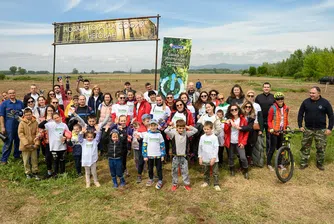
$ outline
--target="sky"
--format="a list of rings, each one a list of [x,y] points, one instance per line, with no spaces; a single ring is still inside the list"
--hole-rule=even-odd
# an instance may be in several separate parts
[[[180,37],[192,39],[192,52],[190,66],[225,63],[236,64],[244,64],[270,62],[276,62],[288,57],[294,50],[305,49],[307,45],[317,46],[321,48],[334,46],[334,0],[226,0],[171,0],[167,1],[147,0],[37,0],[30,1],[21,0],[1,0],[0,9],[0,70],[8,70],[11,65],[20,66],[29,70],[45,70],[52,71],[53,61],[53,22],[65,22],[89,20],[95,20],[160,15],[159,44],[159,68],[161,61],[162,37]],[[138,71],[144,68],[154,68],[155,56],[155,42],[141,42],[111,43],[76,45],[65,45],[57,46],[56,55],[56,72],[68,72],[75,68],[81,71],[112,71],[116,70],[133,71]]]

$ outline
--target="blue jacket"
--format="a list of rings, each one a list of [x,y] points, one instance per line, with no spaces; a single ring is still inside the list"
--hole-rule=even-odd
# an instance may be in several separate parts
[[[95,102],[94,96],[89,97],[88,104],[89,107],[92,108],[93,111],[96,116],[97,114],[97,112],[100,104],[103,102],[104,98],[103,93],[100,93],[96,101]]]
[[[10,100],[6,100],[2,102],[0,108],[0,116],[4,117],[4,121],[6,130],[8,132],[16,131],[17,133],[19,122],[18,120],[17,120],[19,116],[22,116],[22,109],[24,109],[24,105],[22,101],[18,100],[14,101],[16,102],[14,103]]]

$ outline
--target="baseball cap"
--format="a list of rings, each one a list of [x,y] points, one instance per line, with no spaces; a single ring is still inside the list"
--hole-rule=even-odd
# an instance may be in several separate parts
[[[154,124],[158,125],[158,121],[154,119],[153,119],[148,123],[150,124]]]
[[[145,114],[143,115],[142,115],[141,119],[144,120],[148,118],[149,119],[151,119],[151,115],[149,114]]]

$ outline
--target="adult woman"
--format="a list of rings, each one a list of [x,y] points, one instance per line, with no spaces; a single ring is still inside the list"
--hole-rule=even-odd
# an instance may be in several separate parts
[[[196,120],[200,118],[204,113],[205,115],[205,105],[208,101],[209,97],[208,99],[208,93],[206,91],[202,91],[200,94],[200,95],[194,106],[196,111],[196,116],[197,114]]]
[[[142,92],[136,92],[135,97],[136,95],[136,101],[134,105],[134,110],[133,117],[134,121],[142,122],[142,116],[145,114],[150,114],[151,109],[151,105],[146,101]]]
[[[245,152],[245,147],[247,143],[248,136],[248,132],[241,131],[241,127],[248,125],[246,118],[244,117],[240,108],[237,104],[231,104],[228,109],[226,116],[228,120],[225,122],[224,129],[225,134],[224,138],[225,142],[225,145],[228,149],[229,163],[230,171],[230,175],[233,176],[235,175],[234,160],[234,154],[236,153],[239,155],[243,172],[245,179],[249,179],[248,170],[248,163]]]
[[[44,96],[40,96],[37,98],[38,104],[35,111],[34,116],[35,116],[38,123],[40,123],[45,120],[46,114],[46,100]]]
[[[134,119],[133,118],[134,105],[135,101],[135,94],[134,96],[135,92],[133,90],[129,90],[127,93],[126,105],[127,104],[129,106],[130,120]]]
[[[101,88],[96,85],[95,85],[92,90],[92,94],[89,98],[88,102],[88,106],[93,109],[95,115],[97,115],[97,113],[99,106],[103,101],[103,94],[100,89]]]
[[[168,120],[168,124],[171,125],[175,125],[177,120],[181,119],[185,121],[187,126],[194,126],[193,118],[191,112],[188,110],[186,105],[181,99],[177,99],[174,104],[174,108],[175,112],[172,112]]]
[[[241,108],[247,120],[248,125],[246,126],[241,127],[241,130],[249,132],[247,143],[247,144],[245,147],[246,155],[248,162],[249,165],[253,164],[252,163],[252,155],[253,149],[256,143],[258,135],[258,132],[254,130],[254,124],[256,117],[255,110],[251,101],[246,101],[242,107],[243,108]]]
[[[213,129],[213,131],[215,135],[219,135],[221,131],[221,124],[220,120],[215,114],[215,106],[213,102],[210,102],[205,105],[206,109],[206,113],[201,116],[197,123],[199,123],[203,125],[206,121],[210,121],[214,124]]]
[[[51,99],[56,98],[55,92],[52,90],[50,90],[47,95],[47,97],[46,104],[50,104],[51,103]]]
[[[240,85],[236,84],[232,87],[230,94],[230,95],[227,100],[227,103],[231,105],[232,104],[238,104],[239,108],[244,102],[245,98],[244,94]]]
[[[191,113],[195,124],[196,115],[196,111],[194,107],[191,102],[187,93],[184,92],[180,94],[179,99],[181,99],[187,106],[187,108]]]
[[[130,123],[130,118],[129,107],[126,103],[126,98],[124,93],[122,92],[120,92],[118,96],[118,101],[117,103],[112,105],[112,111],[111,115],[112,119],[112,122],[117,123],[118,118],[122,115],[125,115],[127,118],[126,126],[128,126]]]
[[[60,91],[62,98],[63,102],[64,110],[65,111],[69,103],[70,104],[72,100],[72,94],[73,94],[71,90],[69,89],[69,84],[65,84],[68,85],[67,87],[66,85],[66,89],[65,91],[62,79],[60,79],[59,82],[60,87]],[[65,112],[65,116],[67,117],[67,115]]]
[[[226,115],[229,104],[225,101],[224,95],[221,93],[219,94],[218,95],[218,102],[219,102],[217,106],[216,104],[216,114],[218,110],[222,110],[224,113],[224,115]]]
[[[32,110],[32,114],[36,113],[35,112],[35,107],[36,109],[35,104],[35,99],[32,97],[28,97],[27,102],[27,108],[30,108]]]
[[[216,107],[219,103],[218,99],[217,98],[217,97],[219,93],[218,91],[213,89],[214,90],[210,90],[209,93],[209,101],[214,103],[214,104]]]
[[[171,112],[176,112],[173,110],[175,101],[174,96],[170,91],[168,94],[167,92],[166,99],[166,105],[170,108]]]
[[[105,93],[104,96],[104,100],[99,106],[97,113],[97,117],[98,123],[104,122],[103,121],[107,116],[110,117],[112,112],[112,107],[113,103],[112,101],[113,99],[111,94],[109,93]],[[112,122],[111,121],[107,123],[107,127],[111,127],[110,126]]]
[[[262,135],[263,125],[263,119],[261,107],[258,103],[255,102],[255,91],[253,90],[248,90],[246,95],[246,99],[250,102],[251,102],[254,108],[255,112],[255,119],[254,123],[260,124],[259,125],[259,127],[258,134]],[[256,129],[258,129],[257,127]]]

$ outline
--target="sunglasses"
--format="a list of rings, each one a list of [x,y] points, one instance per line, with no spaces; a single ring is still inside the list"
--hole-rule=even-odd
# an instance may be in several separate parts
[[[253,98],[255,96],[253,95],[247,95],[247,97]]]
[[[49,93],[49,95],[55,95],[55,93]]]
[[[236,111],[238,111],[238,109],[236,108],[234,109],[230,109],[231,112]]]
[[[58,102],[52,102],[52,104],[58,104]]]
[[[209,94],[212,96],[216,96],[218,94]]]
[[[245,108],[251,109],[253,107],[251,106],[245,106]]]
[[[165,97],[168,99],[172,99],[174,97]]]
[[[285,99],[284,98],[276,98],[276,101],[280,101]]]
[[[125,99],[125,97],[118,97],[121,99]]]
[[[209,97],[208,96],[208,95],[202,95],[201,98]]]
[[[27,101],[27,103],[34,103],[34,101]]]
[[[182,107],[184,105],[182,104],[176,104],[177,107]]]
[[[72,95],[72,93],[68,92],[67,95]]]
[[[224,98],[219,98],[219,100],[224,100]]]

